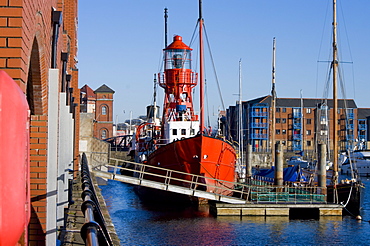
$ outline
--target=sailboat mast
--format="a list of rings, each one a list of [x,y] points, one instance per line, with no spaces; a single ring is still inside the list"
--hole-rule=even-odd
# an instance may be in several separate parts
[[[274,36],[273,41],[273,45],[272,64],[272,89],[271,93],[272,99],[272,110],[271,114],[272,118],[271,127],[271,160],[273,166],[275,163],[275,139],[276,119],[276,100],[275,81],[275,65],[276,45],[276,40]]]
[[[304,147],[305,143],[304,138],[304,120],[303,103],[303,99],[302,88],[300,91],[300,104],[301,120],[301,143],[302,143],[301,145],[302,153],[304,153]],[[302,155],[303,157],[303,154]]]
[[[199,25],[199,48],[200,68],[199,74],[200,76],[200,132],[202,133],[204,130],[204,80],[204,61],[203,48],[204,50],[203,43],[203,27],[202,8],[202,0],[199,0],[199,21],[198,19]]]
[[[333,72],[333,125],[333,174],[334,172],[333,179],[333,183],[337,185],[338,177],[338,110],[337,87],[337,78],[338,68],[337,45],[337,23],[336,19],[337,15],[336,9],[336,0],[333,0],[333,55],[333,60],[332,62]]]
[[[244,148],[243,143],[243,135],[242,112],[242,80],[241,65],[242,67],[241,58],[239,61],[239,118],[239,127],[238,132],[239,132],[238,136],[239,144],[240,165],[241,169],[242,168],[244,164],[243,151]]]

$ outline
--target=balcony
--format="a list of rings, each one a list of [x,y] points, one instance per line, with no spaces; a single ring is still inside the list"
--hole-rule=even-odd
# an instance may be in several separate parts
[[[252,110],[251,115],[253,117],[267,117],[268,116],[268,112],[253,112]]]
[[[366,135],[358,135],[358,137],[360,140],[365,139],[366,139]]]
[[[254,139],[267,139],[267,134],[251,134],[251,138]]]
[[[347,129],[353,130],[354,129],[354,125],[352,124],[347,124]]]
[[[361,130],[367,130],[366,124],[358,124],[358,129]]]
[[[347,118],[349,119],[353,119],[354,117],[354,113],[347,113]]]
[[[251,123],[250,126],[252,128],[268,128],[268,123]]]
[[[293,147],[292,145],[293,151],[301,151],[302,150],[302,146],[300,142],[293,142]]]
[[[301,123],[293,123],[292,126],[293,124],[293,129],[301,129],[302,126]]]

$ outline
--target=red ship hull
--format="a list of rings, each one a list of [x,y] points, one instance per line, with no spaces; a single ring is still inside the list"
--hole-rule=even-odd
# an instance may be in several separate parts
[[[236,153],[233,147],[226,141],[208,136],[202,135],[197,136],[173,142],[161,147],[149,155],[147,165],[169,169],[186,173],[203,176],[196,182],[207,184],[203,186],[199,185],[198,189],[219,194],[230,195],[231,192],[224,188],[232,189],[236,178],[235,171]],[[191,183],[184,181],[171,181],[171,184],[177,185],[185,187],[189,187]],[[192,179],[191,175],[182,175],[178,174],[175,178],[191,181]],[[157,200],[162,200],[164,195],[169,197],[176,194],[167,192],[159,194],[154,194],[162,197],[156,197]],[[161,170],[148,168],[146,172],[154,173],[164,175]],[[164,181],[151,175],[149,178],[155,181]],[[145,189],[143,186],[139,189]]]

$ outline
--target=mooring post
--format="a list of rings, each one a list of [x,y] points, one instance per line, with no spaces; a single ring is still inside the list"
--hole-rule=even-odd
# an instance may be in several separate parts
[[[275,144],[275,175],[274,184],[280,186],[284,185],[283,184],[283,156],[282,145],[280,144]]]
[[[249,144],[247,146],[247,152],[246,169],[246,178],[250,178],[252,175],[252,146],[253,145]]]
[[[322,187],[323,194],[326,194],[326,144],[319,144],[319,151],[318,155],[319,159],[318,166],[318,185],[321,189]]]

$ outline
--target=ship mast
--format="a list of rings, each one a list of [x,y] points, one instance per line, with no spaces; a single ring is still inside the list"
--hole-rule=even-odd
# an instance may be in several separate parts
[[[271,133],[271,160],[273,166],[275,163],[275,140],[276,116],[276,100],[275,81],[275,64],[276,44],[276,40],[274,36],[273,41],[273,48],[272,71],[272,88],[271,92],[272,98],[272,112]]]
[[[204,130],[204,68],[203,41],[203,23],[204,21],[202,17],[202,0],[199,0],[199,17],[198,21],[199,25],[199,48],[200,68],[199,74],[200,76],[200,132],[202,133]]]
[[[164,39],[165,43],[165,49],[167,46],[167,29],[168,31],[167,22],[168,16],[167,12],[168,14],[168,10],[166,7],[164,10],[165,27],[165,41]]]
[[[333,49],[333,59],[332,63],[333,73],[333,127],[333,177],[332,183],[335,185],[338,181],[338,114],[337,85],[338,62],[337,51],[337,24],[336,19],[337,15],[336,10],[336,0],[333,0],[333,45],[332,43]]]

